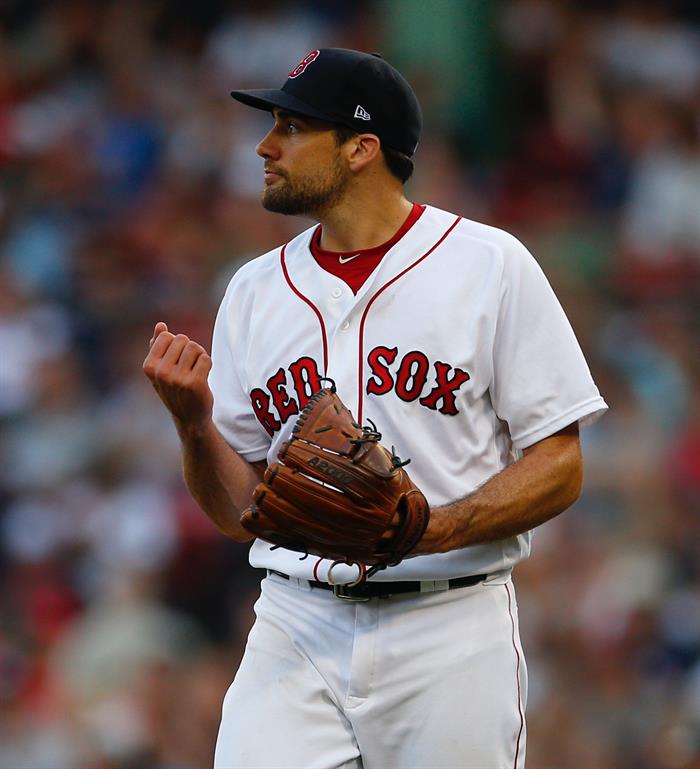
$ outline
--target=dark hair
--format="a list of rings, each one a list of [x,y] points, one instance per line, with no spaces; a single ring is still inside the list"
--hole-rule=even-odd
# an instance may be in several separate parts
[[[404,154],[395,150],[382,145],[381,149],[384,157],[385,163],[390,173],[402,183],[405,184],[412,175],[414,168],[414,164],[411,158]],[[335,125],[334,128],[337,142],[339,146],[358,134],[358,132],[348,127],[341,125]]]

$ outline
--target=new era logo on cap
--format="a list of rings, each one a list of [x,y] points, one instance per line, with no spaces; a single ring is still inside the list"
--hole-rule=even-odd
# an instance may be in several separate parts
[[[368,121],[371,120],[371,116],[362,106],[358,104],[355,110],[354,117],[357,118]]]

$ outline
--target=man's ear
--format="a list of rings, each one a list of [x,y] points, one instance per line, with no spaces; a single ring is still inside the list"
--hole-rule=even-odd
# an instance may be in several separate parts
[[[345,143],[341,150],[345,156],[349,166],[352,171],[357,172],[361,170],[371,163],[377,156],[381,154],[381,144],[379,139],[375,134],[367,133],[355,135]]]

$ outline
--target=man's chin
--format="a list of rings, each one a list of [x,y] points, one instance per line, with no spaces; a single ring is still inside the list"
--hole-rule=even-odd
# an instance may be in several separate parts
[[[288,208],[284,203],[264,193],[261,197],[261,201],[263,208],[270,212],[290,215]]]
[[[267,210],[271,212],[287,215],[302,215],[306,213],[306,209],[302,202],[289,195],[286,191],[272,185],[263,190],[261,197],[261,204]]]

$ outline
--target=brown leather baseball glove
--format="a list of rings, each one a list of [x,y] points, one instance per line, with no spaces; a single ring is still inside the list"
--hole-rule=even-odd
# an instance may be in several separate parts
[[[278,455],[278,461],[267,468],[263,481],[254,491],[253,504],[242,513],[240,522],[252,534],[275,545],[339,562],[360,565],[360,574],[368,576],[387,566],[398,564],[417,544],[425,532],[429,519],[429,506],[424,496],[411,480],[404,468],[409,460],[403,462],[379,443],[381,436],[373,424],[371,428],[359,426],[331,386],[313,395],[299,416],[290,440],[284,443]]]

